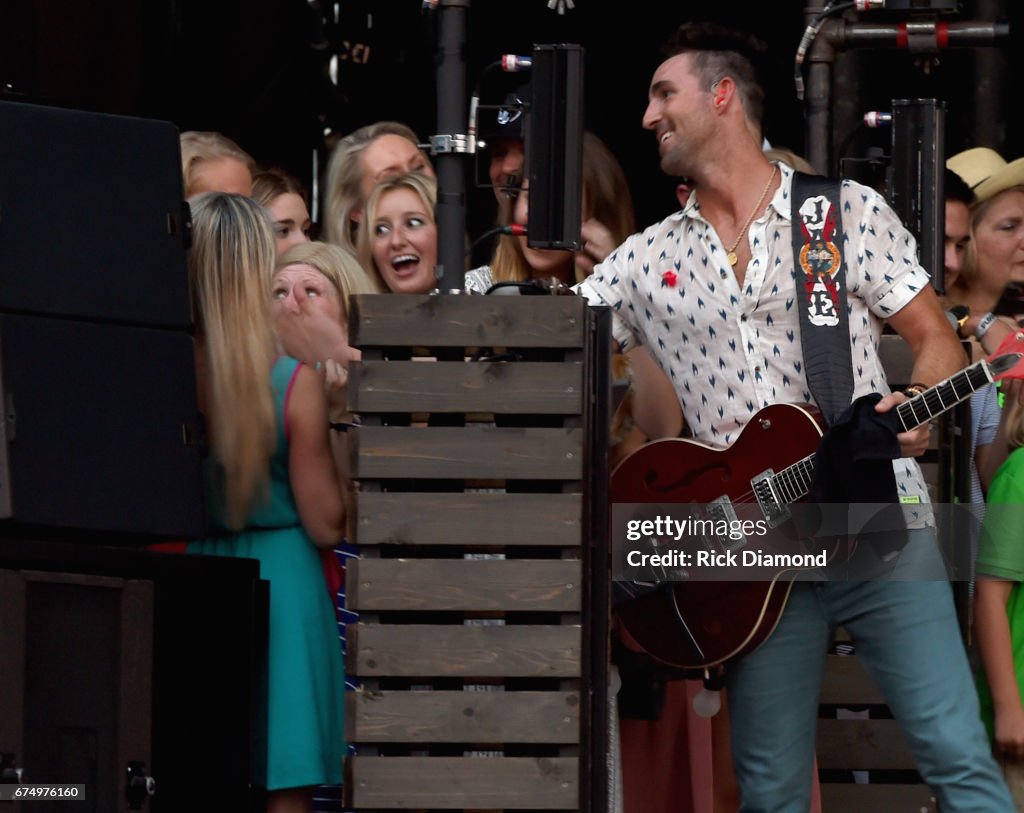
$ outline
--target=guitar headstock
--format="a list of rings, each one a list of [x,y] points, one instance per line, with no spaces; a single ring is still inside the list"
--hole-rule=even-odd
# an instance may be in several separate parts
[[[996,352],[986,358],[994,380],[1011,379],[1024,379],[1024,330],[1017,330],[1006,336]]]

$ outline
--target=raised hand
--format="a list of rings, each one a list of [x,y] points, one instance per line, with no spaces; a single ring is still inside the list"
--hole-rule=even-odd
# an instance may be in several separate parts
[[[312,367],[328,359],[333,359],[347,363],[353,351],[348,345],[346,326],[319,307],[315,300],[299,295],[295,308],[280,312],[276,315],[275,326],[286,353]]]
[[[576,255],[575,260],[577,269],[583,276],[587,276],[593,272],[594,267],[605,259],[618,246],[607,228],[594,218],[590,218],[582,224],[581,230],[582,248]]]

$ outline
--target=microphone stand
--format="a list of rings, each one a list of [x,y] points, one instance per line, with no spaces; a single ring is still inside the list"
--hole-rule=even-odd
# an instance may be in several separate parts
[[[437,58],[437,127],[439,134],[430,138],[431,153],[435,158],[438,185],[435,215],[438,234],[438,287],[443,293],[460,292],[464,284],[466,215],[464,154],[476,152],[475,137],[466,134],[467,121],[465,49],[469,0],[433,0],[437,14],[438,45]]]

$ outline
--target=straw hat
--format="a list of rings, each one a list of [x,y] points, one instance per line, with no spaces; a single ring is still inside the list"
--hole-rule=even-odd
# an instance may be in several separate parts
[[[977,203],[986,200],[1005,190],[1017,186],[1024,186],[1024,157],[1008,163],[996,151],[985,147],[966,150],[948,159],[946,166],[960,176],[971,189],[975,196]]]

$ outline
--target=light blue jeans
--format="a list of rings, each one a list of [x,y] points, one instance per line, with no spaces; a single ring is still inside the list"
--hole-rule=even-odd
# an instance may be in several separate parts
[[[775,633],[759,648],[730,666],[727,677],[735,770],[741,794],[741,811],[764,813],[808,813],[817,712],[827,650],[838,625],[846,628],[855,643],[856,655],[877,683],[907,737],[921,773],[938,797],[941,810],[951,813],[1014,813],[1014,805],[994,759],[979,714],[978,701],[957,624],[950,586],[941,570],[932,532],[912,530],[910,542],[896,561],[872,568],[879,577],[866,581],[817,581],[796,583]],[[936,580],[919,578],[929,567]],[[875,555],[871,551],[858,549],[858,555]]]

